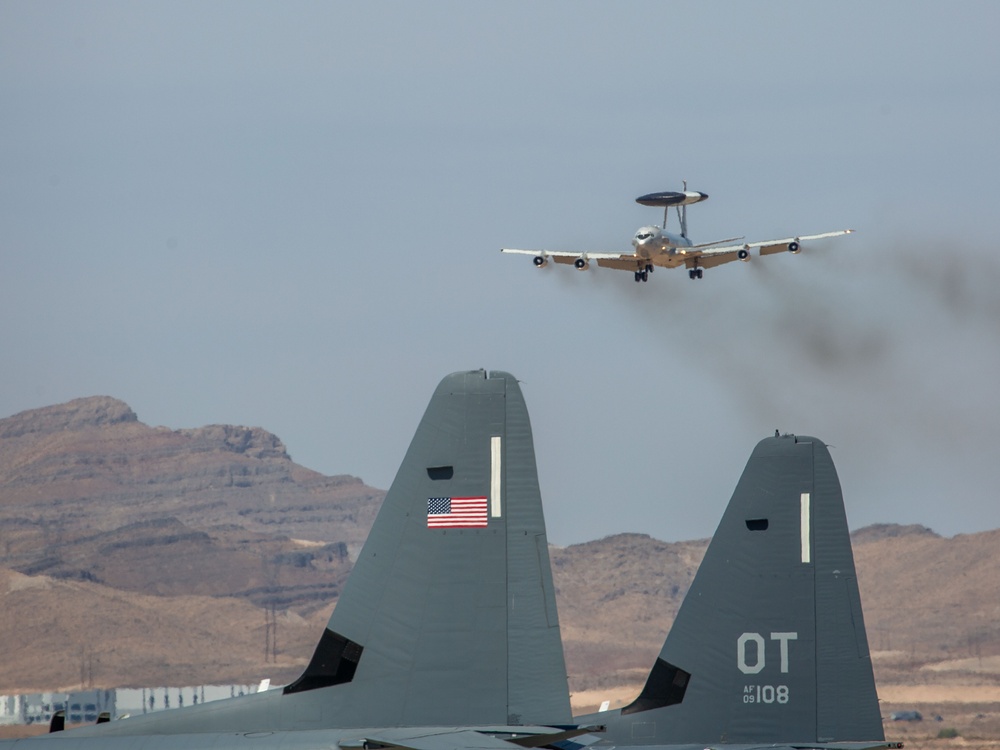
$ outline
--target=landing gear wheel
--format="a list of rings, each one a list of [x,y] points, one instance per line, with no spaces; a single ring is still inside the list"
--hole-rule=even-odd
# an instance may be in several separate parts
[[[692,281],[693,280],[697,278],[697,269],[689,269],[689,277]]]
[[[652,264],[647,264],[645,268],[645,271],[650,274],[653,273],[654,268]]]
[[[641,274],[641,272],[637,270],[636,272],[635,270],[635,282],[639,282],[642,281]]]
[[[648,271],[645,270],[640,273],[641,281],[643,282],[647,282],[648,280]]]
[[[699,268],[697,269],[696,270],[696,274],[698,279],[702,279],[703,277],[703,269]]]

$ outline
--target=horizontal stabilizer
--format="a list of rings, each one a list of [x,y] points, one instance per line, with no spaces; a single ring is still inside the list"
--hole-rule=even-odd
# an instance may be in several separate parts
[[[455,729],[446,732],[430,733],[414,736],[412,730],[408,731],[407,736],[394,736],[390,733],[382,733],[364,737],[363,743],[359,746],[367,750],[377,749],[422,750],[516,750],[513,746],[505,740],[471,729]],[[343,749],[346,743],[342,742],[338,745]]]
[[[501,726],[433,727],[422,730],[410,727],[384,729],[357,739],[340,739],[336,745],[343,750],[515,750],[519,748],[552,747],[571,739],[580,738],[579,748],[594,744],[600,739],[593,733],[603,731],[603,726],[571,726]]]

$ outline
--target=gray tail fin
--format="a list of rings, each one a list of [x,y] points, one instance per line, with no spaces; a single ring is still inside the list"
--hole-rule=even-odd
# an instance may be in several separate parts
[[[309,666],[299,680],[284,688],[285,698],[316,700],[325,726],[475,725],[569,722],[571,711],[528,413],[516,378],[503,372],[475,371],[450,375],[440,383],[426,411]]]
[[[640,697],[616,715],[607,714],[611,739],[620,744],[876,741],[884,739],[842,495],[837,475],[827,447],[815,438],[788,436],[764,439],[755,448]]]
[[[284,688],[75,730],[77,735],[168,734],[198,732],[259,732],[356,727],[446,726],[569,723],[572,717],[528,413],[517,381],[507,373],[477,371],[446,376],[435,392],[311,660],[300,678]]]

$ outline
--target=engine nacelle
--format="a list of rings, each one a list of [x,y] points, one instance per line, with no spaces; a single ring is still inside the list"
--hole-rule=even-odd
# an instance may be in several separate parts
[[[797,241],[793,241],[788,244],[788,251],[793,254],[798,254],[801,250],[799,243]]]
[[[548,265],[548,259],[543,256],[535,256],[533,259],[533,263],[535,267],[539,268],[543,268]]]
[[[737,252],[737,258],[742,261],[749,262],[750,258],[750,251],[748,247],[742,247]]]
[[[590,265],[589,260],[583,257],[579,257],[574,262],[574,266],[577,270],[584,271],[589,269]]]

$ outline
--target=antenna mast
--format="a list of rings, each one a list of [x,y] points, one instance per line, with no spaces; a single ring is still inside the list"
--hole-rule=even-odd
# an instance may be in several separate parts
[[[686,209],[686,203],[683,204],[677,207],[677,211],[681,229],[681,236],[687,238]],[[687,181],[683,179],[683,190],[686,195],[687,189]]]

